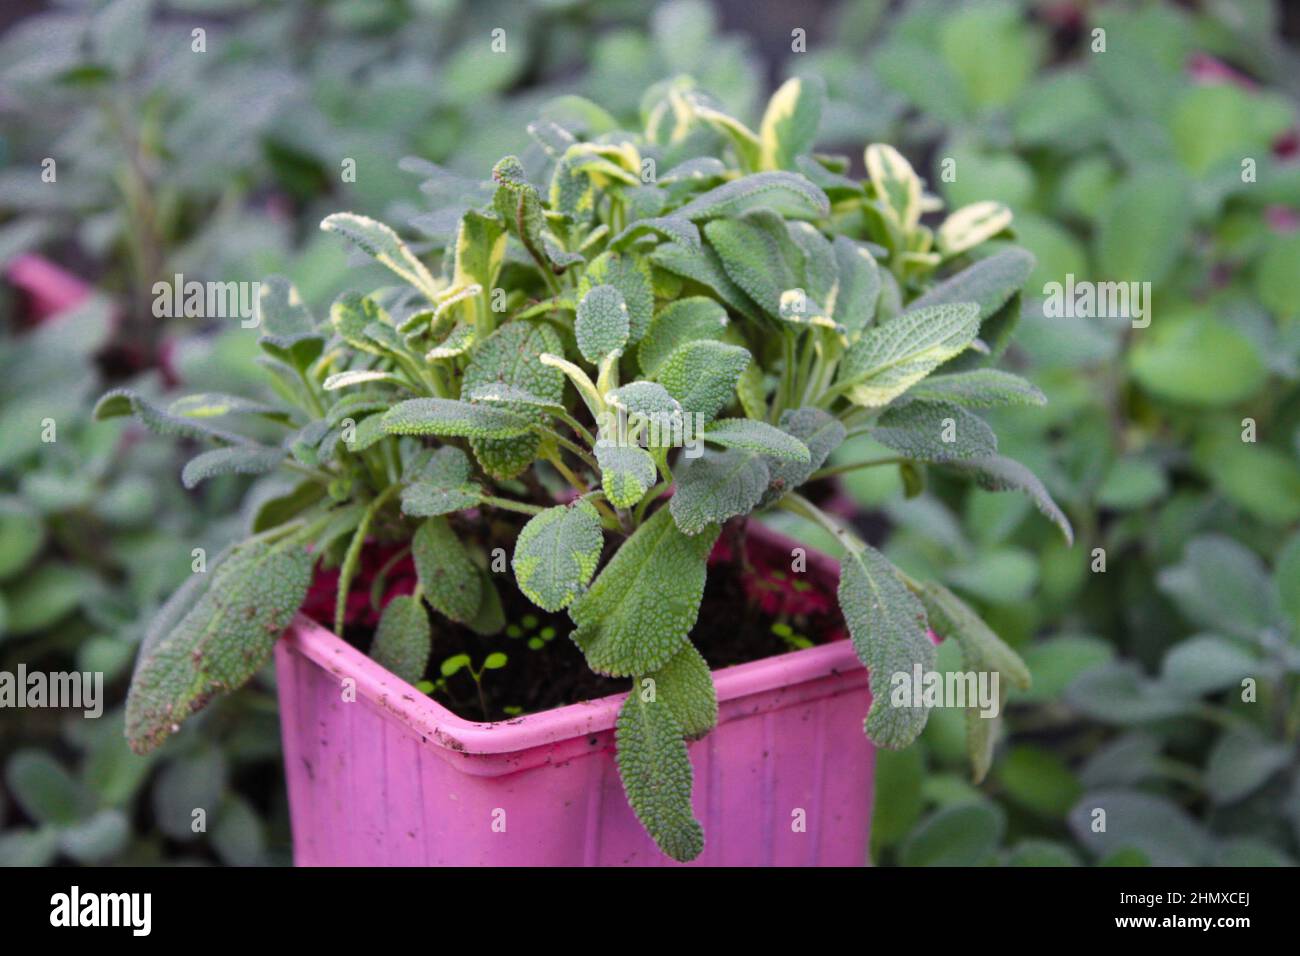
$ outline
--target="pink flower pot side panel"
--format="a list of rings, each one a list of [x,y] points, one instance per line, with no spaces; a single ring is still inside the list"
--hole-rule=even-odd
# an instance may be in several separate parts
[[[296,863],[300,865],[677,865],[659,852],[626,804],[615,764],[613,730],[621,695],[491,724],[463,721],[326,630],[301,617],[277,647],[276,660]],[[694,806],[707,840],[698,865],[861,865],[866,862],[874,752],[861,730],[869,699],[866,673],[846,640],[820,646],[715,672],[720,704],[719,726],[690,749],[695,778]]]

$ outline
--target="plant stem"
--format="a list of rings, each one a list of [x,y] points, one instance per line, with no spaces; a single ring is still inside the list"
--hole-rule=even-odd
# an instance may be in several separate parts
[[[303,369],[295,365],[294,368],[302,384],[311,410],[316,417],[321,418],[325,417],[324,408],[309,377]]]
[[[805,498],[794,492],[789,492],[777,501],[777,506],[809,520],[818,525],[835,537],[847,551],[858,553],[863,550],[863,545],[853,533],[846,528],[837,520],[828,515]]]
[[[565,464],[561,455],[556,451],[547,457],[551,463],[570,486],[580,494],[586,494],[589,490],[587,483],[583,480]]]
[[[388,487],[368,505],[353,535],[341,566],[336,597],[336,603],[334,625],[336,634],[342,636],[345,620],[348,594],[369,529],[375,516],[383,506],[402,486],[394,484]]]
[[[644,515],[649,506],[662,495],[671,484],[667,481],[661,481],[650,489],[643,498],[637,505],[634,511],[634,523],[639,526],[644,519]]]
[[[535,516],[545,510],[543,507],[509,499],[492,496],[484,496],[480,499],[483,504],[502,509]]]
[[[596,470],[598,466],[593,456],[583,447],[548,428],[541,429],[544,434],[554,439],[559,445],[572,453],[590,467]]]
[[[596,440],[594,436],[580,423],[567,412],[559,415],[560,419],[566,424],[581,438],[585,441],[588,447],[594,447]]]
[[[282,464],[286,468],[304,475],[313,479],[321,483],[327,484],[334,480],[335,476],[323,470],[304,465],[296,461],[286,459]]]
[[[902,464],[910,460],[905,457],[901,456],[894,456],[883,458],[873,459],[841,465],[825,467],[815,472],[809,477],[809,481],[849,472],[856,470],[878,466]]]

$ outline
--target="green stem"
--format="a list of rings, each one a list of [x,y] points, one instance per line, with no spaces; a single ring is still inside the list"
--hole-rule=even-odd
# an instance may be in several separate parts
[[[780,420],[781,413],[788,407],[789,400],[793,393],[796,370],[796,361],[795,338],[794,334],[787,330],[783,330],[783,364],[780,381],[770,416],[770,421],[774,424]]]
[[[554,440],[562,447],[574,454],[592,469],[598,469],[597,462],[587,449],[564,437],[551,429],[539,426],[538,430]]]
[[[594,447],[596,440],[594,436],[580,423],[568,413],[558,413],[558,417],[575,432],[578,436],[584,440],[589,448]]]
[[[295,365],[295,370],[304,388],[311,412],[318,418],[323,418],[325,414],[324,408],[316,391],[315,387],[304,370]]]
[[[822,468],[809,476],[809,481],[871,467],[902,464],[910,460],[902,455],[883,458],[873,459],[852,463]]]
[[[777,507],[805,518],[821,527],[837,539],[847,551],[858,553],[863,550],[863,545],[854,534],[847,529],[837,520],[828,515],[805,498],[793,491],[783,496],[777,503]]]
[[[286,469],[297,472],[311,478],[316,481],[327,485],[332,482],[335,476],[321,469],[309,467],[293,460],[286,459],[282,464]]]
[[[801,407],[806,400],[812,376],[812,368],[816,350],[816,335],[815,330],[808,334],[804,342],[793,390],[791,397],[792,407],[794,399],[797,395]]]
[[[637,505],[634,511],[634,523],[638,526],[643,522],[645,512],[652,503],[657,500],[670,485],[669,481],[661,481],[650,489],[643,498]]]
[[[502,509],[535,516],[545,510],[543,507],[513,500],[494,496],[482,496],[480,500],[483,504]]]
[[[364,512],[350,543],[341,566],[337,589],[334,628],[336,635],[342,636],[345,621],[347,600],[352,579],[355,575],[363,546],[371,524],[376,514],[391,497],[399,491],[401,486],[396,484],[390,486],[371,502]]]

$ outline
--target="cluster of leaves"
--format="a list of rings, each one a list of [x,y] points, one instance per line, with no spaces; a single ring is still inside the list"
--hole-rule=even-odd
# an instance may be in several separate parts
[[[160,278],[246,280],[274,271],[290,273],[310,299],[327,301],[349,280],[346,249],[313,229],[323,212],[340,204],[375,213],[407,194],[409,179],[391,160],[411,151],[473,171],[505,152],[530,149],[524,126],[555,76],[577,89],[606,89],[618,116],[635,117],[641,88],[666,72],[697,68],[723,89],[723,101],[746,109],[760,88],[756,71],[739,41],[717,35],[708,5],[685,0],[649,8],[635,3],[442,3],[207,0],[199,7],[162,0],[95,0],[29,16],[9,28],[0,42],[0,164],[0,262],[39,248],[95,279],[114,306],[97,301],[94,316],[3,343],[6,383],[0,403],[0,646],[3,668],[89,669],[105,674],[109,710],[101,721],[71,721],[63,731],[24,715],[21,753],[4,736],[0,756],[11,761],[0,796],[0,861],[38,863],[58,858],[147,862],[208,846],[226,863],[267,860],[269,843],[285,844],[283,810],[264,819],[244,786],[250,766],[276,762],[280,740],[268,694],[260,689],[207,714],[147,761],[132,757],[118,734],[100,732],[121,720],[122,683],[149,616],[189,572],[191,544],[216,555],[244,522],[230,514],[248,479],[232,475],[188,496],[161,476],[173,472],[175,448],[109,427],[81,430],[88,394],[100,380],[89,357],[105,350],[133,364],[158,362],[190,388],[221,388],[262,396],[250,336],[152,319],[153,284]],[[210,838],[193,832],[190,811],[207,808]],[[43,419],[55,421],[60,441],[40,441]],[[508,24],[503,50],[492,49],[494,28]],[[47,156],[56,161],[54,182],[42,181]],[[131,833],[133,820],[155,820],[148,832]],[[695,44],[670,39],[689,24]],[[143,794],[153,815],[132,809]],[[505,122],[477,122],[484,109]],[[311,224],[304,242],[296,221]]]
[[[322,223],[390,270],[401,284],[341,295],[321,322],[281,278],[262,283],[260,345],[278,398],[266,403],[212,393],[161,406],[128,389],[108,393],[97,408],[100,419],[132,414],[157,431],[214,443],[183,469],[187,485],[218,474],[291,471],[300,483],[259,507],[248,539],[233,546],[208,576],[195,576],[165,606],[141,652],[126,716],[132,746],[147,751],[214,695],[241,686],[263,663],[305,596],[317,562],[339,566],[337,629],[367,539],[409,541],[418,579],[415,594],[387,605],[371,652],[410,681],[423,677],[436,636],[425,610],[484,635],[506,626],[482,517],[493,509],[530,515],[513,548],[514,583],[540,609],[569,612],[575,641],[595,672],[634,681],[618,722],[619,765],[632,808],[667,854],[687,860],[701,852],[703,836],[691,813],[687,741],[710,731],[718,709],[707,664],[689,640],[704,590],[708,555],[723,523],[774,507],[803,515],[832,533],[844,557],[838,596],[856,649],[872,673],[874,700],[865,729],[883,747],[906,747],[925,727],[927,708],[890,706],[889,675],[934,666],[926,618],[959,645],[969,670],[999,670],[1006,684],[1028,683],[1022,662],[946,587],[913,580],[799,493],[848,434],[868,434],[894,451],[919,488],[929,467],[1028,495],[1069,537],[1069,524],[1028,469],[998,454],[996,435],[971,407],[1039,404],[1043,396],[1023,379],[986,367],[1007,344],[1033,258],[1009,243],[1010,213],[997,203],[972,203],[929,227],[922,219],[942,208],[897,150],[877,144],[865,150],[866,180],[851,178],[849,160],[812,151],[825,96],[818,82],[791,80],[772,97],[755,132],[684,77],[653,86],[642,100],[643,132],[614,129],[593,103],[573,129],[545,118],[529,126],[543,160],[532,173],[514,156],[496,163],[490,183],[469,182],[423,162],[427,195],[456,197],[436,212],[456,220],[455,235],[422,258],[388,226],[351,212],[331,215]],[[969,715],[969,749],[977,777],[987,770],[992,723]],[[267,420],[284,432],[274,444],[226,428],[226,419]],[[543,490],[560,484],[567,504]]]
[[[14,680],[22,673],[86,672],[103,676],[102,715],[95,720],[53,709],[7,709],[1,738],[0,865],[42,865],[57,861],[150,863],[178,852],[240,864],[265,862],[269,833],[247,796],[231,782],[235,771],[275,765],[279,757],[272,696],[264,690],[211,713],[147,760],[133,755],[120,735],[125,684],[143,627],[161,602],[188,575],[194,546],[215,549],[238,529],[238,521],[214,517],[238,504],[237,488],[214,485],[198,509],[165,475],[176,466],[176,449],[161,440],[141,441],[122,427],[86,427],[98,373],[92,358],[111,335],[110,306],[96,298],[23,335],[6,333],[0,341],[0,612],[0,670]],[[135,828],[140,803],[149,803],[157,827]],[[205,832],[192,830],[194,808],[207,812]]]
[[[1211,710],[1186,708],[1175,732],[1157,713],[1163,702],[1241,694],[1238,684],[1210,687],[1175,664],[1184,655],[1221,668],[1220,681],[1259,680],[1258,703],[1234,706],[1266,748],[1294,746],[1294,727],[1275,717],[1295,704],[1294,679],[1267,679],[1281,665],[1257,643],[1268,628],[1250,613],[1249,635],[1187,610],[1164,584],[1213,550],[1224,563],[1270,567],[1283,594],[1289,589],[1288,534],[1300,512],[1300,462],[1297,458],[1296,324],[1300,168],[1288,143],[1296,126],[1295,52],[1279,38],[1274,4],[1176,6],[1112,4],[1062,11],[1067,29],[1018,2],[974,3],[957,12],[919,1],[886,18],[872,3],[847,5],[873,23],[871,56],[856,56],[917,118],[905,137],[932,152],[936,185],[950,202],[995,198],[1014,210],[1019,239],[1038,259],[1026,285],[1022,323],[1010,358],[1051,401],[1046,407],[992,418],[1005,447],[1032,466],[1077,524],[1081,546],[1070,552],[1043,534],[1017,500],[935,482],[932,495],[906,500],[904,477],[878,469],[845,477],[853,496],[897,524],[885,551],[910,573],[935,575],[970,600],[1025,657],[1036,680],[1032,694],[1012,694],[1009,745],[987,789],[1001,804],[974,813],[1014,839],[1058,841],[1043,860],[1109,856],[1069,814],[1084,793],[1103,783],[1131,788],[1134,815],[1109,816],[1130,843],[1148,826],[1140,800],[1163,799],[1212,838],[1196,841],[1198,862],[1235,860],[1232,839],[1248,833],[1272,842],[1280,859],[1296,860],[1294,839],[1259,821],[1242,825],[1257,794],[1220,799],[1209,783],[1216,746],[1245,749]],[[882,758],[876,844],[886,857],[916,862],[905,847],[925,805],[939,815],[981,796],[951,776],[960,752],[950,714],[935,714],[922,749]],[[1077,280],[1151,282],[1151,323],[1044,316],[1046,285]],[[1171,772],[1117,781],[1092,774],[1089,753],[1109,741],[1116,725],[1152,737],[1160,765],[1181,761]],[[1080,735],[1070,746],[1038,741],[1043,730]],[[1285,773],[1259,781],[1262,792],[1286,793]],[[1227,663],[1243,652],[1258,662],[1243,676]],[[1201,591],[1240,608],[1206,578]],[[1146,713],[1130,706],[1136,696],[1151,703]]]

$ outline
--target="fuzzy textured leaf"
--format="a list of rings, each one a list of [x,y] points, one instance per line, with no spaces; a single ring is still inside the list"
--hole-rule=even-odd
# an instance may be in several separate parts
[[[858,658],[869,668],[872,702],[865,724],[866,734],[880,746],[896,749],[909,745],[920,733],[927,722],[928,708],[923,705],[894,706],[891,697],[893,674],[907,674],[910,682],[918,662],[923,672],[934,671],[935,650],[928,637],[925,611],[919,600],[910,592],[886,558],[867,544],[849,548],[841,566],[838,597]]]
[[[717,725],[718,703],[710,669],[704,658],[692,643],[688,643],[661,669],[648,676],[655,680],[656,695],[668,705],[682,727],[687,740],[703,738]]]
[[[407,400],[394,406],[383,416],[383,429],[387,434],[410,435],[432,435],[495,439],[510,438],[528,433],[534,425],[530,420],[508,410],[486,405],[479,405],[449,399],[424,398]]]
[[[408,683],[414,684],[422,678],[427,668],[432,646],[431,630],[427,612],[422,604],[411,595],[400,595],[390,600],[382,614],[370,652],[370,657]]]
[[[913,302],[908,308],[908,313],[942,304],[975,303],[978,308],[980,321],[984,322],[1004,307],[1023,286],[1035,267],[1035,257],[1026,250],[1017,247],[1008,249],[978,261],[932,288]]]
[[[839,383],[849,386],[847,394],[854,403],[868,408],[883,406],[918,382],[941,364],[966,349],[976,337],[979,323],[977,306],[968,303],[912,310],[880,326],[869,328],[844,356],[839,375]]]
[[[470,395],[488,386],[505,386],[522,389],[543,400],[560,404],[564,395],[564,373],[541,362],[541,353],[562,353],[562,344],[557,332],[547,324],[516,321],[502,326],[477,346],[464,375],[461,394]],[[536,433],[516,437],[483,435],[471,437],[471,447],[486,472],[501,481],[514,477],[528,467],[535,458],[541,439]],[[549,413],[529,401],[502,405],[504,411],[535,425],[545,425]]]
[[[649,257],[653,264],[668,272],[691,280],[714,292],[726,305],[745,317],[757,320],[762,313],[748,296],[727,274],[716,252],[709,246],[692,249],[676,243],[667,243],[656,247]]]
[[[997,369],[986,368],[954,373],[929,376],[906,393],[907,397],[932,401],[944,401],[970,407],[1020,406],[1040,406],[1046,404],[1046,397],[1036,386],[1021,377]]]
[[[762,455],[739,449],[729,449],[720,452],[707,448],[699,458],[685,460],[676,473],[676,490],[668,506],[678,527],[684,534],[693,535],[733,517],[750,513],[759,503],[768,487],[771,474]]]
[[[698,228],[688,219],[674,215],[642,219],[630,224],[615,236],[610,242],[610,248],[616,251],[622,251],[637,239],[650,234],[657,235],[668,241],[675,242],[688,249],[699,249],[700,239]]]
[[[761,453],[771,458],[807,464],[811,459],[811,454],[807,446],[797,438],[785,431],[762,421],[746,418],[727,418],[716,420],[708,425],[704,432],[705,440],[726,447]]]
[[[666,417],[681,416],[682,407],[660,383],[647,381],[635,381],[607,393],[606,400],[610,404],[627,412],[631,423],[638,417],[662,420]]]
[[[1029,469],[1019,462],[1001,455],[986,458],[950,463],[949,467],[954,467],[974,478],[982,488],[993,491],[1017,490],[1027,493],[1040,512],[1055,524],[1061,531],[1068,543],[1073,543],[1073,532],[1069,520],[1056,504],[1043,484]]]
[[[286,277],[270,275],[259,283],[258,315],[260,333],[259,344],[268,354],[296,368],[304,370],[323,352],[325,338],[316,329],[315,320],[303,302],[297,289]]]
[[[981,201],[958,209],[951,213],[940,226],[936,233],[936,242],[939,250],[947,257],[956,256],[992,238],[1010,226],[1013,217],[1010,209],[1002,203],[991,201]]]
[[[780,421],[780,429],[799,440],[810,452],[808,461],[768,458],[769,487],[760,504],[767,505],[806,482],[813,472],[822,467],[829,456],[845,439],[847,429],[838,418],[819,408],[809,407],[783,411]]]
[[[685,414],[701,415],[706,423],[732,402],[738,381],[752,358],[745,348],[711,340],[696,340],[684,344],[674,351],[658,370],[657,379],[680,404]]]
[[[182,472],[182,483],[186,489],[194,488],[202,481],[215,476],[226,474],[264,474],[273,470],[284,460],[285,452],[281,449],[247,444],[223,447],[204,452],[187,462]]]
[[[412,482],[401,491],[401,504],[403,513],[415,517],[434,517],[474,507],[480,503],[481,488],[470,479],[471,470],[468,458],[459,448],[448,446],[436,450],[425,464],[415,472]]]
[[[483,584],[479,569],[444,517],[432,517],[423,522],[412,538],[412,554],[418,578],[427,601],[437,610],[454,621],[468,624],[478,615],[483,597]]]
[[[727,217],[733,218],[760,207],[767,208],[786,218],[801,219],[820,219],[830,214],[830,202],[824,192],[801,174],[784,171],[768,171],[742,177],[723,184],[698,196],[674,212],[674,216],[698,222]]]
[[[747,219],[717,219],[706,224],[704,230],[709,243],[715,250],[728,276],[767,313],[773,316],[782,315],[782,294],[798,285],[795,275],[776,238],[759,222]]]
[[[629,340],[630,322],[627,305],[618,289],[610,285],[593,286],[583,297],[577,307],[574,331],[579,350],[590,363],[598,364],[610,353],[622,350]]]
[[[703,296],[692,296],[675,301],[664,308],[653,318],[646,334],[638,346],[637,357],[644,375],[655,375],[662,364],[679,346],[689,341],[705,339],[718,340],[724,334],[728,323],[726,310],[714,300]]]
[[[275,643],[305,599],[315,558],[299,544],[291,541],[274,543],[258,542],[238,547],[213,570],[210,585],[198,595],[198,577],[160,612],[160,624],[142,646],[127,702],[126,729],[131,748],[143,754],[157,746],[189,716],[203,708],[214,695],[231,691],[245,684],[268,659]]]
[[[381,316],[382,311],[372,297],[361,295],[354,291],[348,291],[339,296],[332,304],[330,310],[330,322],[336,333],[348,344],[364,352],[381,356],[385,352],[373,339],[366,335],[366,329],[373,323],[386,321]]]
[[[765,169],[792,169],[797,156],[811,151],[815,141],[826,96],[824,83],[817,77],[794,77],[787,81],[771,96],[759,129],[760,148],[760,164]]]
[[[621,707],[616,727],[617,762],[626,797],[638,819],[663,852],[674,859],[683,862],[696,858],[703,851],[704,839],[702,827],[694,818],[691,803],[693,773],[681,725],[666,702],[659,700],[647,703],[635,689]]]
[[[131,389],[121,388],[109,391],[98,400],[93,413],[95,420],[105,420],[116,417],[133,416],[153,432],[160,435],[218,441],[227,444],[238,444],[248,441],[241,436],[209,425],[200,419],[174,414],[163,410]]]
[[[875,316],[882,285],[879,268],[874,258],[863,246],[844,236],[835,236],[833,247],[838,273],[838,280],[831,317],[852,337],[870,325]]]
[[[648,674],[664,666],[680,651],[696,621],[705,583],[707,558],[720,529],[715,527],[690,537],[680,532],[666,508],[660,508],[627,539],[588,589],[571,604],[569,614],[577,626],[572,636],[595,671],[613,676]]]
[[[918,225],[922,211],[921,205],[922,193],[921,183],[910,163],[893,147],[887,144],[870,144],[865,151],[865,163],[868,175],[878,196],[892,212],[902,229],[910,231]]]
[[[611,504],[618,508],[629,508],[639,503],[649,489],[654,485],[657,474],[656,466],[653,458],[646,450],[634,445],[603,444],[598,441],[594,451],[601,473],[602,487]]]
[[[431,297],[437,292],[438,285],[428,270],[389,226],[365,216],[351,213],[335,213],[325,218],[321,224],[321,230],[335,233],[352,242],[368,255],[394,272],[404,280]]]
[[[996,435],[985,422],[960,406],[944,402],[912,401],[886,410],[870,433],[873,439],[911,459],[928,462],[945,462],[989,457],[997,453]]]
[[[579,295],[584,296],[597,286],[604,285],[613,286],[621,295],[626,306],[629,324],[628,343],[637,344],[647,331],[653,314],[654,298],[647,262],[634,254],[609,251],[600,255],[589,264],[579,286]],[[560,349],[546,349],[556,352]]]
[[[590,502],[580,499],[571,505],[561,505],[549,508],[530,519],[520,532],[515,547],[512,564],[520,590],[536,605],[547,611],[554,612],[567,607],[587,586],[594,574],[603,549],[603,537],[599,514]]]

